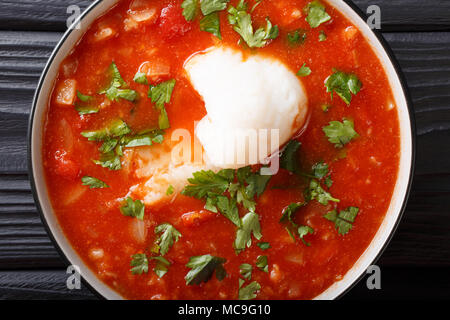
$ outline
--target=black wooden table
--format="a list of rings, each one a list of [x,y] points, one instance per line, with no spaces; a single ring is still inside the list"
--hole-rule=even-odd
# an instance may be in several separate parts
[[[394,238],[378,263],[382,273],[382,289],[369,291],[363,280],[346,295],[343,299],[359,299],[448,298],[450,294],[450,59],[450,0],[354,0],[364,12],[372,4],[379,5],[381,9],[383,34],[393,49],[406,76],[413,100],[417,127],[417,139],[418,143],[416,172],[411,197],[403,219]],[[85,9],[91,2],[86,0],[0,0],[0,299],[95,299],[94,295],[86,288],[70,291],[66,287],[65,267],[44,229],[35,208],[27,176],[26,145],[27,123],[33,95],[40,74],[52,50],[66,28],[67,6],[76,4]]]

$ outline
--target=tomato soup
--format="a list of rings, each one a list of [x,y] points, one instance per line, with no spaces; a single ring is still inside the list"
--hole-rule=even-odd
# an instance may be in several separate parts
[[[312,299],[343,278],[368,246],[383,221],[391,200],[399,166],[400,138],[397,111],[385,71],[373,50],[356,27],[325,1],[289,0],[230,1],[190,0],[123,0],[94,22],[61,65],[48,106],[43,143],[43,157],[48,193],[62,229],[75,250],[99,278],[126,299]],[[228,144],[244,125],[251,129],[277,129],[279,143],[269,150],[272,160],[248,162],[232,166],[214,160],[218,143]],[[261,173],[275,162],[280,166],[270,175]],[[192,148],[201,151],[200,163],[194,163],[195,153],[185,151]],[[180,161],[174,161],[182,142],[184,146]]]

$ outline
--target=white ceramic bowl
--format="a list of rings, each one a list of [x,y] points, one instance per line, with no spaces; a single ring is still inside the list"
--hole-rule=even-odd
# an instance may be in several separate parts
[[[396,104],[400,123],[401,145],[401,152],[399,173],[390,205],[384,220],[369,246],[344,277],[315,298],[318,299],[334,299],[341,296],[353,286],[364,274],[366,270],[381,254],[391,238],[400,220],[407,201],[413,174],[415,153],[414,138],[414,121],[410,102],[405,84],[396,61],[386,43],[378,33],[372,31],[361,17],[359,9],[341,0],[326,0],[329,4],[333,6],[346,16],[362,33],[369,42],[383,65],[391,86]],[[67,56],[93,22],[120,0],[99,0],[92,4],[75,23],[81,22],[81,29],[69,29],[64,35],[53,52],[43,72],[37,88],[30,116],[28,150],[30,179],[36,203],[42,219],[53,242],[67,262],[80,267],[81,274],[88,286],[101,296],[108,299],[123,299],[120,295],[101,281],[85,264],[66,238],[59,224],[51,205],[47,191],[42,162],[42,140],[44,121],[49,99],[61,61]]]

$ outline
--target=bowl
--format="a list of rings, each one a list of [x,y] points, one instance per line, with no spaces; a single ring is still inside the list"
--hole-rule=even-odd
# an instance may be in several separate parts
[[[353,4],[338,0],[327,0],[328,4],[334,7],[339,11],[357,27],[372,47],[384,68],[391,86],[397,107],[400,126],[401,141],[400,145],[401,151],[399,172],[390,205],[382,224],[369,245],[353,266],[340,281],[336,282],[315,299],[336,299],[344,294],[363,277],[369,266],[373,265],[385,249],[393,235],[400,221],[408,199],[414,170],[415,149],[414,126],[413,112],[406,86],[399,67],[388,45],[378,32],[371,30],[364,20],[364,15]],[[38,211],[50,237],[67,264],[78,266],[85,284],[101,297],[108,299],[123,299],[120,295],[100,280],[86,265],[74,249],[64,234],[50,202],[45,180],[42,159],[42,135],[48,100],[61,62],[71,51],[92,23],[120,0],[98,0],[91,4],[85,11],[73,24],[80,23],[80,29],[69,28],[60,41],[51,55],[39,81],[33,102],[30,116],[28,138],[28,156],[29,174],[33,193]]]

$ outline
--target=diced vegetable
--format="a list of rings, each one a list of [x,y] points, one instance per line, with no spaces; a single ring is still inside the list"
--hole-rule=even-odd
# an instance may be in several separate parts
[[[56,103],[62,106],[72,106],[75,101],[76,97],[76,90],[77,84],[76,80],[71,79],[67,79],[59,83],[56,89],[57,94],[56,95]]]

